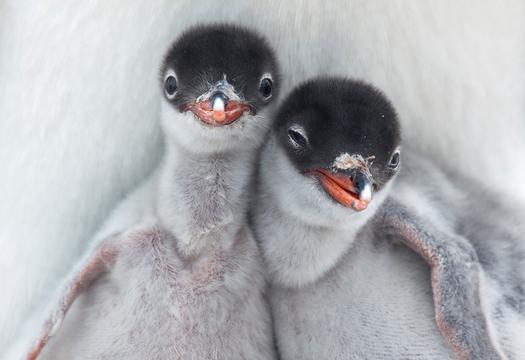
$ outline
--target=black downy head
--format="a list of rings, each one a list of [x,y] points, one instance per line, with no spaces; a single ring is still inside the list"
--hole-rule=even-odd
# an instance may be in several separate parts
[[[180,112],[191,111],[208,126],[223,126],[233,123],[245,113],[255,114],[275,97],[278,89],[279,77],[277,62],[272,49],[264,38],[254,32],[242,27],[227,24],[198,25],[184,32],[173,44],[165,57],[161,72],[161,82],[164,95],[176,110]]]
[[[340,78],[317,78],[300,85],[286,98],[277,113],[273,128],[274,133],[291,162],[301,174],[317,178],[325,191],[337,202],[359,211],[364,210],[372,198],[373,193],[379,191],[398,172],[400,160],[400,127],[395,110],[385,96],[378,90],[363,82]]]

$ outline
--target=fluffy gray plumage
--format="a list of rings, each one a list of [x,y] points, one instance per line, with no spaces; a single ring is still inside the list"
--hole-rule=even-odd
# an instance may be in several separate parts
[[[135,0],[72,2],[41,0],[38,4],[15,0],[5,0],[0,5],[0,94],[0,157],[3,167],[0,191],[0,285],[7,295],[0,297],[0,349],[4,349],[23,333],[22,321],[46,299],[87,247],[88,242],[121,199],[149,175],[158,162],[161,152],[160,129],[151,116],[158,113],[158,65],[175,34],[212,15],[214,21],[230,20],[255,27],[270,38],[282,61],[282,70],[287,77],[282,89],[284,93],[299,81],[326,71],[370,80],[384,90],[397,105],[408,141],[421,144],[443,159],[454,157],[454,169],[466,173],[484,173],[483,180],[490,184],[512,183],[507,192],[525,194],[521,180],[525,173],[523,132],[525,124],[523,62],[525,3],[518,0],[486,1],[473,7],[471,1],[408,1],[404,2],[357,0],[318,1],[278,0],[247,2],[243,0],[205,1],[196,6],[194,0],[161,0],[154,3]]]
[[[524,238],[520,222],[525,210],[514,206],[496,191],[486,188],[474,179],[467,179],[447,171],[447,167],[410,147],[404,151],[400,174],[377,191],[367,210],[359,213],[334,201],[307,168],[297,165],[297,158],[309,165],[309,157],[324,158],[315,146],[331,139],[318,139],[326,134],[336,134],[327,128],[322,133],[307,130],[316,129],[319,121],[327,127],[337,126],[341,134],[349,131],[338,125],[346,117],[352,119],[352,111],[330,111],[341,120],[329,122],[326,115],[318,118],[306,107],[298,110],[301,115],[279,110],[279,116],[289,116],[293,121],[280,120],[286,127],[276,127],[263,150],[253,209],[252,224],[266,261],[272,284],[270,295],[278,348],[283,359],[388,359],[392,358],[443,359],[458,357],[464,359],[521,359],[525,354],[525,317],[523,285],[525,281]],[[287,137],[291,130],[301,125],[306,139],[304,149],[295,150],[294,136]],[[353,131],[366,131],[353,140],[366,142],[382,129],[362,128],[357,121]],[[384,159],[383,148],[370,144],[368,152]],[[328,93],[351,102],[353,94],[339,91]],[[349,140],[348,144],[341,143],[339,152],[360,147]],[[387,114],[383,121],[396,121]],[[370,105],[369,114],[374,114],[374,105]],[[324,108],[317,104],[314,113]],[[332,106],[343,106],[335,101]]]
[[[243,28],[223,24],[192,28],[179,37],[170,48],[163,64],[159,95],[162,109],[160,117],[167,147],[161,165],[147,181],[120,204],[93,241],[88,251],[71,272],[41,319],[29,321],[29,329],[6,356],[10,359],[225,359],[245,359],[270,360],[275,358],[269,311],[263,295],[266,286],[262,262],[255,241],[245,223],[249,187],[257,149],[266,134],[270,98],[266,91],[259,91],[261,82],[269,76],[276,88],[280,85],[277,66],[271,47],[256,33]],[[210,92],[224,100],[232,93],[228,107],[216,108],[200,95]],[[198,63],[187,64],[188,46]],[[228,125],[218,122],[221,112],[232,121]],[[177,76],[178,87],[173,86],[170,76]],[[238,108],[248,102],[251,106]],[[240,61],[245,66],[234,66]],[[226,51],[230,57],[221,56]]]

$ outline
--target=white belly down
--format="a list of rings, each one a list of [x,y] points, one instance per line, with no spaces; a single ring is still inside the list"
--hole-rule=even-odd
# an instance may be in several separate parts
[[[374,243],[369,239],[358,238],[352,249],[339,261],[338,265],[316,283],[298,290],[278,288],[270,290],[279,350],[283,360],[292,359],[437,359],[441,360],[455,358],[436,326],[428,266],[414,253],[403,245],[394,245],[387,241]]]

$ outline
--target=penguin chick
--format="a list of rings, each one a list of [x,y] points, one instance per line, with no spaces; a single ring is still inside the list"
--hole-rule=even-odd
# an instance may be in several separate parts
[[[282,359],[361,358],[385,359],[390,358],[452,358],[454,353],[463,358],[479,358],[496,359],[500,354],[490,335],[479,297],[480,270],[475,251],[464,239],[438,229],[389,196],[393,181],[399,171],[401,162],[401,144],[400,127],[394,108],[381,92],[362,82],[338,78],[316,78],[298,87],[286,98],[277,112],[271,135],[262,152],[257,194],[251,214],[254,232],[262,250],[272,282],[270,295],[279,350]],[[437,323],[443,337],[431,325],[433,309],[425,306],[433,300],[425,298],[427,275],[418,268],[420,258],[431,266],[433,297]],[[413,250],[400,254],[412,260],[409,264],[390,261],[388,245],[384,239],[398,239]],[[410,332],[420,330],[421,336],[419,343],[410,338]],[[371,279],[387,282],[373,284]],[[366,313],[369,306],[373,313]]]
[[[257,247],[245,223],[247,193],[256,151],[268,128],[265,112],[277,93],[279,78],[276,58],[264,38],[248,29],[226,24],[192,27],[176,40],[166,55],[161,72],[161,121],[166,143],[164,159],[155,174],[120,206],[101,231],[91,249],[69,277],[27,359],[36,359],[42,351],[42,358],[63,359],[77,358],[149,359],[274,359],[274,352],[269,313],[263,299],[264,279]]]
[[[400,131],[394,109],[379,91],[364,83],[336,78],[319,78],[305,83],[297,88],[286,98],[276,114],[270,139],[264,148],[259,178],[263,192],[271,192],[276,206],[305,223],[312,225],[347,228],[354,233],[367,222],[385,200],[388,189],[400,166]],[[321,252],[313,259],[309,259],[303,264],[282,262],[280,256],[289,256],[286,252],[275,258],[266,252],[270,273],[278,282],[288,286],[303,286],[316,280],[319,275],[331,267],[341,254],[342,249],[335,246],[325,254]],[[277,251],[264,239],[260,239],[265,251]],[[256,213],[260,206],[255,206]]]

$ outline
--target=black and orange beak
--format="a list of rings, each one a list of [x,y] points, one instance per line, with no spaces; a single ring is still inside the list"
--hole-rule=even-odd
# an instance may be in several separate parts
[[[369,177],[363,171],[356,169],[349,174],[339,174],[323,168],[312,171],[313,174],[319,177],[321,184],[325,190],[330,196],[341,204],[348,207],[352,208],[357,211],[361,211],[365,210],[372,199],[372,183]]]
[[[223,92],[219,91],[212,95],[209,99],[189,103],[182,109],[191,111],[200,119],[205,123],[212,126],[222,126],[231,124],[240,118],[244,113],[251,112],[251,108],[247,103],[236,100],[230,100]]]

